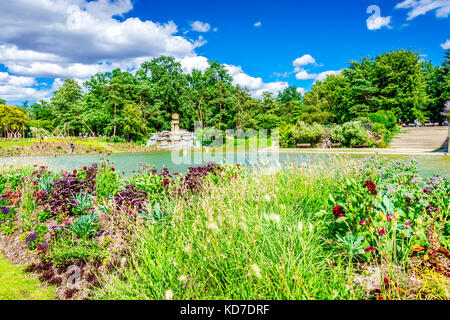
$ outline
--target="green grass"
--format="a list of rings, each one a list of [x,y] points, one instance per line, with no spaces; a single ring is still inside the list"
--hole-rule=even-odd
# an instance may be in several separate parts
[[[337,180],[337,170],[319,166],[315,168],[294,168],[270,174],[248,174],[231,182],[213,183],[200,195],[177,201],[168,208],[169,214],[166,220],[150,224],[147,228],[136,230],[135,241],[130,247],[134,248],[130,268],[124,270],[123,275],[107,280],[96,294],[99,299],[163,299],[173,292],[173,299],[321,299],[359,299],[362,293],[352,287],[352,269],[339,254],[328,247],[322,236],[325,228],[324,221],[315,218],[314,213],[328,208],[327,199]],[[341,174],[348,170],[340,170]]]
[[[55,299],[56,295],[54,288],[50,287],[43,287],[37,279],[31,278],[24,273],[21,267],[12,264],[4,259],[4,257],[0,255],[0,300],[48,300]]]

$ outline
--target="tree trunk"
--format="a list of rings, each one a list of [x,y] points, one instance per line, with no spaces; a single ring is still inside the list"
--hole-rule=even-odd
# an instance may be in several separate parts
[[[114,112],[114,127],[113,136],[113,140],[115,143],[116,129],[116,122],[117,108],[116,99],[115,97]]]

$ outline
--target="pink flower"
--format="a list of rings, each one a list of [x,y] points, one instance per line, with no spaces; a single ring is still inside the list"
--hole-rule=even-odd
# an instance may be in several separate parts
[[[384,229],[381,229],[378,233],[378,234],[380,237],[386,234],[388,232]]]
[[[404,225],[406,229],[408,229],[412,226],[413,226],[414,223],[410,222],[406,222]]]
[[[367,252],[365,253],[370,252],[376,251],[375,247],[371,246],[366,248],[365,247],[364,252]]]
[[[391,221],[393,217],[393,214],[388,214],[386,217],[388,221]]]
[[[365,219],[362,220],[358,223],[362,226],[366,225],[367,224],[367,220]]]

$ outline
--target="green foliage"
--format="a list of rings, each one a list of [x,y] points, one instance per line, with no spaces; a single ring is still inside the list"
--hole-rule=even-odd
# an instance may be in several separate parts
[[[39,222],[44,223],[53,217],[53,216],[50,212],[46,211],[42,211],[38,213],[37,217],[38,221],[41,221]]]
[[[336,127],[331,131],[331,135],[332,141],[340,143],[344,146],[349,147],[357,145],[360,145],[364,143],[368,143],[370,139],[369,132],[360,121],[354,121],[352,122],[348,122],[343,124]]]
[[[73,201],[72,212],[76,215],[83,215],[87,213],[92,206],[93,204],[93,200],[92,195],[87,192],[83,190],[75,194],[72,193]]]
[[[99,228],[98,224],[99,220],[99,217],[97,213],[93,212],[79,217],[76,222],[73,223],[70,228],[71,230],[78,238],[83,239],[87,239],[92,237],[98,229]]]
[[[28,119],[25,113],[16,107],[0,104],[0,136],[4,136],[8,132],[22,132],[25,128],[26,122],[27,124]]]
[[[293,130],[292,135],[296,142],[303,143],[310,143],[315,146],[322,138],[324,131],[323,127],[319,124],[315,123],[311,125],[309,125],[303,121],[299,121],[297,125]]]
[[[115,195],[119,189],[121,182],[119,175],[111,166],[105,164],[101,164],[99,168],[96,178],[96,186],[95,184],[96,191],[96,195],[101,199],[106,199],[111,197]]]

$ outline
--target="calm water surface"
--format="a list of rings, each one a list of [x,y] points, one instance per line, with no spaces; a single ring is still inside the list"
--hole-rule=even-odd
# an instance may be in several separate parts
[[[222,153],[217,153],[194,151],[177,152],[175,156],[169,151],[167,152],[158,152],[134,154],[118,154],[109,156],[99,155],[81,155],[49,157],[48,156],[26,157],[0,158],[0,165],[8,164],[23,165],[45,165],[53,169],[70,171],[74,169],[100,162],[103,157],[113,162],[114,166],[117,170],[122,171],[127,175],[142,168],[142,165],[151,165],[158,169],[167,168],[172,172],[185,172],[187,168],[211,161],[218,163],[226,162],[247,165],[251,164],[248,160],[244,158],[242,153],[238,154],[238,159],[226,158]],[[437,174],[442,175],[450,175],[450,156],[444,155],[393,155],[379,155],[390,160],[416,160],[421,174],[429,176]],[[281,165],[300,164],[308,165],[317,162],[333,163],[336,158],[363,159],[371,155],[355,154],[349,154],[341,155],[333,154],[287,153],[279,152],[275,157]],[[261,157],[269,157],[270,154],[259,153]],[[261,163],[266,163],[269,161],[263,159]]]

